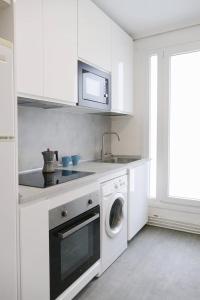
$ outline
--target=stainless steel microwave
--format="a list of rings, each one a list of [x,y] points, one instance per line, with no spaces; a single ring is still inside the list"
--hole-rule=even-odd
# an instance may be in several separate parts
[[[80,61],[78,63],[78,105],[80,106],[93,108],[105,111],[110,111],[111,105],[111,93],[110,89],[111,85],[110,83],[111,81],[110,74],[102,71]]]

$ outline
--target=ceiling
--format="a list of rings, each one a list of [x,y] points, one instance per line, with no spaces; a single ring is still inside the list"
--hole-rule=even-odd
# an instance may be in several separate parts
[[[136,39],[145,37],[165,32],[183,28],[195,25],[200,24],[200,0],[93,0],[94,4],[95,3],[101,8],[114,20],[132,36]]]

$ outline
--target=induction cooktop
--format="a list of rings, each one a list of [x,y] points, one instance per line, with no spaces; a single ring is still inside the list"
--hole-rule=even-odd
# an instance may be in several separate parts
[[[44,173],[41,171],[36,171],[28,173],[20,174],[19,177],[19,184],[21,185],[40,188],[45,188],[64,183],[73,180],[81,178],[90,175],[95,174],[92,172],[85,172],[70,170],[57,170],[53,173]]]

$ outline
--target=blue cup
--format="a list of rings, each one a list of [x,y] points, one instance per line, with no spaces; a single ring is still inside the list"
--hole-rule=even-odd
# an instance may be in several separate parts
[[[65,167],[69,166],[69,164],[71,161],[71,157],[69,156],[64,156],[63,158],[62,156],[62,161],[63,167]]]
[[[72,163],[75,167],[76,164],[77,166],[81,157],[78,155],[73,155],[72,157],[71,155]]]

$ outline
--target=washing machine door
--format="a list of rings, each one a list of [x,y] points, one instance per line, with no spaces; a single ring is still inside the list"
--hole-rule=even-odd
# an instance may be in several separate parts
[[[110,202],[108,206],[106,217],[106,223],[105,225],[106,229],[106,233],[107,233],[109,237],[113,238],[117,235],[118,235],[121,230],[123,226],[124,218],[124,205],[125,201],[124,196],[120,193],[116,193],[110,200]]]

